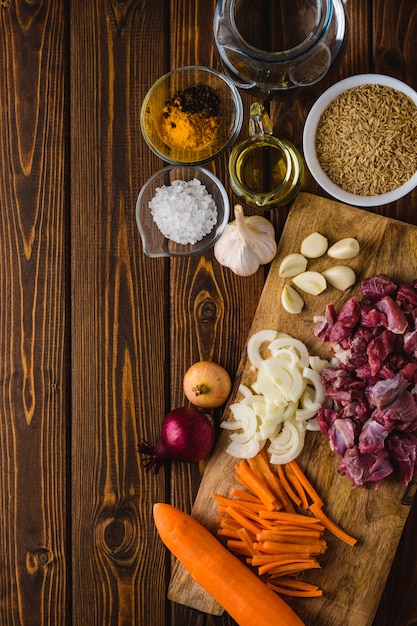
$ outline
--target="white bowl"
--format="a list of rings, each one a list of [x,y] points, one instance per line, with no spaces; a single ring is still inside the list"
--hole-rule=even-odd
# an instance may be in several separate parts
[[[346,90],[366,84],[377,84],[390,87],[409,96],[417,106],[417,93],[407,84],[389,76],[378,74],[362,74],[349,77],[333,85],[320,96],[311,109],[307,117],[303,134],[303,148],[306,164],[318,184],[328,193],[335,198],[345,203],[363,207],[377,206],[393,202],[411,192],[417,185],[417,172],[407,181],[396,189],[383,194],[371,196],[363,196],[347,192],[333,182],[323,171],[317,158],[315,145],[317,128],[321,117],[327,106],[338,96]]]

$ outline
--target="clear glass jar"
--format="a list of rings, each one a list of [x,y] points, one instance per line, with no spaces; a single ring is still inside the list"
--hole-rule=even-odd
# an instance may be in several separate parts
[[[257,88],[265,91],[284,90],[299,86],[311,85],[317,82],[325,75],[341,47],[345,37],[346,21],[343,0],[276,0],[269,2],[262,0],[218,0],[214,17],[214,37],[217,48],[226,71],[238,87],[245,89]]]

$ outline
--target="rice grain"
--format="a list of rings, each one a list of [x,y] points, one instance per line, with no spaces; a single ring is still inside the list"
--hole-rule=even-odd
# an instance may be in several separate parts
[[[390,87],[376,84],[366,84],[346,90],[331,102],[323,113],[319,122],[316,135],[316,147],[317,157],[323,170],[334,183],[346,191],[363,196],[372,196],[386,193],[403,185],[417,171],[417,107],[407,95]]]

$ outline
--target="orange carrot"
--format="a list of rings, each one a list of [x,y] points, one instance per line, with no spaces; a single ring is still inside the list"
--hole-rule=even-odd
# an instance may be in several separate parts
[[[319,518],[328,530],[337,537],[349,545],[353,547],[357,543],[357,539],[351,536],[343,530],[324,513],[319,504],[315,502],[310,505],[310,509],[315,516]]]
[[[241,511],[232,507],[227,507],[226,512],[234,519],[240,523],[243,528],[245,528],[256,535],[262,528],[254,521],[245,516]]]
[[[286,492],[291,499],[296,505],[300,506],[302,503],[302,501],[298,494],[297,495],[289,483],[284,471],[283,465],[278,464],[277,469],[279,478]]]
[[[317,503],[320,507],[323,506],[323,502],[321,498],[310,482],[307,478],[297,462],[294,460],[288,464],[303,486],[303,487],[306,492],[310,497],[313,503]]]
[[[280,511],[260,511],[259,514],[260,518],[272,519],[290,523],[308,525],[319,523],[321,520],[317,517],[311,517],[303,514]]]
[[[241,501],[216,494],[212,494],[212,497],[220,504],[224,506],[231,506],[245,510],[258,511],[265,506],[261,501],[260,504],[246,501]]]
[[[307,510],[309,505],[306,493],[302,484],[298,477],[292,470],[290,467],[286,466],[284,470],[288,481],[292,484],[301,501],[301,505],[304,510]]]
[[[250,485],[250,491],[259,497],[264,504],[267,510],[275,510],[277,505],[277,501],[274,495],[266,484],[258,477],[243,459],[239,464],[235,465],[235,469],[238,475],[244,480],[246,484]]]
[[[241,500],[260,504],[263,504],[261,500],[258,497],[251,494],[246,491],[238,489],[234,487],[233,486],[230,490],[229,494],[233,497]]]
[[[192,517],[169,504],[156,503],[153,510],[155,523],[161,538],[167,547],[183,564],[195,580],[210,593],[240,626],[252,626],[258,622],[264,626],[304,626],[303,622],[282,598],[267,587],[265,583],[243,563],[226,549],[211,533]]]
[[[283,584],[278,584],[267,582],[267,586],[269,587],[278,593],[290,596],[297,597],[319,597],[323,595],[322,590],[317,587],[312,585],[311,588],[302,589],[292,588],[288,584],[288,579],[287,579],[281,583]]]
[[[292,558],[279,559],[275,561],[267,564],[264,564],[258,567],[258,574],[262,576],[266,573],[275,570],[281,566],[287,566],[291,565],[295,570],[297,565],[300,563],[309,564],[317,563],[317,561],[313,559],[296,559]]]
[[[248,460],[248,463],[251,468],[259,477],[265,481],[271,491],[275,496],[278,502],[282,504],[283,508],[292,507],[291,503],[276,474],[272,472],[266,453],[263,449],[260,453],[253,458]]]

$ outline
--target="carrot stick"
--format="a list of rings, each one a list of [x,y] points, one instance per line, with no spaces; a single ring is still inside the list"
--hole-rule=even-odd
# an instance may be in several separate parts
[[[300,590],[316,590],[320,588],[316,585],[299,579],[280,577],[279,581],[280,585],[285,585],[285,586]]]
[[[258,567],[258,574],[261,576],[279,567],[284,566],[290,565],[294,567],[301,563],[306,563],[310,564],[314,562],[313,560],[309,559],[302,560],[300,559],[290,558],[288,559],[280,559],[274,562],[262,565]]]
[[[259,477],[265,481],[271,491],[275,496],[278,502],[281,503],[284,508],[291,504],[285,491],[281,486],[279,479],[272,471],[265,451],[263,450],[253,458],[248,460],[249,465],[254,472],[258,474]]]
[[[298,494],[296,493],[290,484],[285,473],[283,465],[279,464],[277,468],[279,478],[287,494],[296,505],[299,506],[302,504],[302,501]]]
[[[190,574],[202,587],[206,589],[240,626],[251,626],[260,622],[264,626],[276,626],[278,614],[281,626],[304,626],[302,621],[285,601],[268,588],[263,581],[236,557],[232,554],[205,528],[197,520],[168,504],[156,503],[153,509],[155,523],[160,536],[167,547],[183,564]]]
[[[241,490],[235,487],[232,487],[229,492],[230,496],[237,498],[241,500],[260,504],[263,504],[261,500],[256,496],[247,492],[248,491]]]
[[[266,531],[262,531],[256,535],[257,541],[275,541],[283,543],[287,542],[292,543],[302,543],[307,544],[313,539],[321,539],[323,534],[321,531],[307,531],[307,534],[292,532],[287,533],[269,532],[267,529]]]
[[[323,553],[327,546],[326,541],[318,541],[308,544],[289,543],[283,544],[279,542],[269,541],[262,541],[258,542],[254,542],[254,548],[261,552],[271,554],[290,553],[296,555],[301,553],[308,555],[314,554],[318,555]]]
[[[277,520],[290,523],[310,525],[311,524],[319,523],[321,520],[317,517],[312,517],[305,515],[297,513],[286,512],[280,511],[260,511],[258,515],[262,518]]]
[[[292,564],[284,565],[277,566],[276,568],[270,570],[269,573],[272,576],[279,576],[282,574],[290,574],[294,575],[306,570],[313,569],[317,569],[321,567],[318,561],[306,562],[305,560],[300,562],[296,562]]]
[[[326,515],[317,502],[315,502],[310,505],[310,509],[313,514],[322,521],[322,522],[329,531],[337,537],[348,544],[348,545],[353,546],[357,543],[357,539],[351,536],[343,530],[334,522]]]
[[[217,531],[217,535],[226,537],[234,539],[241,539],[240,535],[238,530],[230,528],[219,528]]]
[[[217,494],[212,494],[212,497],[221,505],[226,506],[232,506],[236,508],[246,509],[244,510],[258,511],[264,507],[263,502],[257,503],[244,501],[231,498]]]
[[[251,555],[252,556],[258,553],[258,551],[254,549],[253,544],[254,546],[254,538],[252,534],[248,532],[246,528],[243,528],[239,529],[238,534],[239,538],[244,542],[248,549]]]
[[[235,540],[236,539],[229,539],[226,544],[229,550],[233,551],[234,553],[249,557],[253,555],[252,554],[245,542],[239,539]]]
[[[303,486],[305,490],[310,497],[313,502],[318,504],[321,508],[323,506],[323,502],[321,498],[308,479],[295,459],[288,464]]]
[[[302,590],[294,589],[290,589],[285,586],[274,584],[270,582],[267,582],[267,586],[276,592],[282,594],[295,597],[319,597],[323,595],[322,589],[316,588],[318,589]]]
[[[287,465],[284,471],[286,476],[289,483],[291,483],[299,497],[301,501],[301,505],[304,510],[307,510],[309,505],[306,493],[303,486],[301,482],[294,472]]]
[[[253,471],[249,466],[249,465],[242,460],[239,464],[235,465],[235,469],[237,473],[247,484],[251,485],[250,491],[261,499],[267,510],[275,510],[277,505],[277,501],[274,495],[269,488]]]
[[[262,528],[252,520],[249,519],[238,510],[231,507],[227,507],[226,512],[234,519],[239,522],[242,526],[256,535]]]

